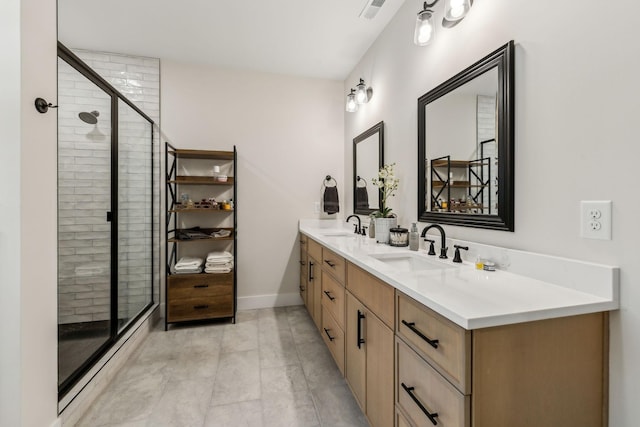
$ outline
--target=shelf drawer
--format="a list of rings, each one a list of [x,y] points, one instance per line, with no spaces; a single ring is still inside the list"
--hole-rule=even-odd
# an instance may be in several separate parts
[[[345,347],[345,339],[343,329],[338,324],[326,307],[322,306],[322,328],[321,333],[324,341],[331,353],[341,373],[344,375]]]
[[[317,260],[321,260],[322,258],[322,247],[320,244],[315,241],[311,239],[307,239],[307,247],[308,255],[313,258]]]
[[[345,281],[345,259],[326,248],[322,248],[322,252],[323,268],[327,271],[334,275],[335,278],[343,285]]]
[[[470,427],[470,396],[464,396],[414,351],[400,339],[396,339],[396,355],[397,359],[396,388],[397,404],[411,421],[414,426],[429,426],[434,424],[426,414],[427,412],[433,415],[439,427]]]
[[[194,298],[170,299],[168,303],[167,312],[167,321],[170,323],[184,321],[198,320],[228,317],[233,317],[234,313],[233,306],[233,292],[226,294],[213,297],[208,297],[202,298],[198,297]]]
[[[470,379],[471,371],[471,332],[467,331],[407,296],[398,291],[397,302],[397,313],[396,332],[400,336],[434,365],[438,368],[440,372],[464,394],[471,394],[471,383]],[[428,342],[432,340],[433,345]]]
[[[337,282],[333,277],[325,272],[322,272],[322,304],[333,316],[341,328],[344,328],[345,295],[345,291],[342,285]]]
[[[168,300],[170,301],[179,299],[190,298],[213,297],[228,295],[233,295],[233,271],[232,273],[214,274],[173,275],[168,277]]]

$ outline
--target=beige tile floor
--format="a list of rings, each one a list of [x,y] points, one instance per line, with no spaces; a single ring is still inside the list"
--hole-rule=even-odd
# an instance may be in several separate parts
[[[76,426],[83,427],[200,427],[221,426],[246,427],[368,426],[366,421],[306,310],[301,306],[238,312],[236,324],[213,324],[174,328],[166,333],[160,324],[134,353],[122,370]]]

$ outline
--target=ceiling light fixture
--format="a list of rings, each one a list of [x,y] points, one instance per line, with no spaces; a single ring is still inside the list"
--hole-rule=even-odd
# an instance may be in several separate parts
[[[358,109],[358,104],[356,101],[355,89],[351,89],[350,93],[347,95],[346,106],[346,111],[349,112],[356,112]]]
[[[435,37],[436,29],[434,18],[434,12],[433,8],[440,0],[435,0],[430,3],[426,1],[423,4],[423,8],[417,15],[414,36],[414,43],[419,46],[425,46],[431,43]],[[442,26],[445,28],[450,28],[458,24],[468,13],[473,3],[473,0],[446,0],[444,16],[442,20]]]

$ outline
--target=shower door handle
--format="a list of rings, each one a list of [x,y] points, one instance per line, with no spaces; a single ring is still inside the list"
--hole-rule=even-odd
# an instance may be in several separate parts
[[[113,218],[112,212],[108,211],[106,213],[106,220],[107,222],[111,222]]]

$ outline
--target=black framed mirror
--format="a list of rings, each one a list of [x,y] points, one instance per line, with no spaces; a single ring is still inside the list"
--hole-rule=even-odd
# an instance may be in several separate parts
[[[514,43],[511,41],[422,96],[418,100],[418,215],[419,221],[510,231],[514,229]]]
[[[381,121],[353,139],[353,191],[354,213],[358,214],[367,215],[379,209],[381,205],[380,193],[377,187],[373,186],[371,182],[373,178],[378,176],[378,172],[383,165],[384,160],[383,156],[384,146],[384,122]]]

